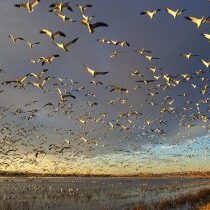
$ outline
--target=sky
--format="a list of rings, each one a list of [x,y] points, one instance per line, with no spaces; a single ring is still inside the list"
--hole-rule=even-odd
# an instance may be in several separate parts
[[[0,73],[1,90],[0,97],[0,136],[1,142],[0,151],[0,170],[63,173],[131,174],[143,172],[159,173],[192,170],[206,171],[210,169],[209,148],[210,144],[209,129],[209,89],[203,95],[200,91],[209,83],[209,68],[205,68],[200,59],[209,60],[209,41],[199,34],[204,33],[209,33],[209,24],[202,25],[200,29],[196,29],[195,25],[184,18],[185,16],[208,17],[210,13],[209,2],[205,0],[173,0],[169,1],[161,0],[118,0],[66,1],[73,7],[73,12],[64,9],[64,14],[76,20],[76,22],[63,22],[53,13],[49,13],[49,6],[53,1],[43,0],[35,8],[33,13],[28,13],[25,9],[13,7],[19,0],[9,0],[0,2],[0,66],[6,73]],[[36,73],[44,69],[48,69],[47,73],[42,77],[49,76],[50,80],[42,90],[27,83],[37,81],[32,77],[27,78],[24,89],[16,88],[12,84],[4,85],[4,81],[10,81],[32,72]],[[78,41],[71,46],[68,53],[57,48],[49,37],[39,33],[42,28],[64,32],[67,37],[57,37],[56,42],[62,41],[67,42],[79,36]],[[107,23],[109,27],[98,27],[92,35],[81,22],[82,16],[75,4],[92,4],[84,13],[89,16],[94,16],[93,22],[101,21]],[[33,64],[30,60],[59,53],[60,56],[50,65]],[[76,96],[76,100],[69,98],[63,106],[58,106],[59,100],[59,95],[55,88],[59,88],[64,92],[69,92]],[[128,42],[131,46],[123,47],[100,43],[96,40],[102,38]],[[41,42],[31,50],[24,41],[19,40],[14,44],[8,36],[10,34],[21,37],[31,42]],[[160,59],[149,61],[134,51],[142,48],[151,51],[153,56]],[[182,10],[187,9],[184,13],[175,19],[164,10],[165,7]],[[84,70],[84,65],[101,72],[110,72],[105,75],[101,75],[94,78]],[[168,74],[181,82],[175,86],[169,86],[162,77]],[[142,11],[162,9],[151,21],[148,16],[140,15]],[[109,85],[119,86],[128,89],[128,93],[109,92]],[[160,80],[147,85],[135,81],[155,78],[152,76],[160,76]],[[197,56],[188,60],[179,55],[191,52]],[[128,77],[134,70],[138,70],[145,77]],[[164,68],[153,74],[147,67]],[[116,50],[122,53],[112,59],[108,57]],[[101,81],[103,85],[92,86],[91,80]],[[189,74],[191,78],[185,82],[180,74]],[[161,113],[161,108],[174,108],[172,111]],[[28,119],[31,110],[38,110],[32,118]],[[139,115],[120,116],[134,111]],[[108,101],[119,99],[115,105],[110,105]],[[55,108],[43,106],[49,102],[53,103]],[[89,107],[88,102],[97,102],[97,106]],[[204,74],[195,74],[199,70],[204,70]],[[70,84],[70,78],[79,84]],[[63,79],[65,84],[60,84],[59,78]],[[85,124],[81,123],[80,119],[85,119]],[[113,130],[108,123],[115,125]],[[182,93],[187,93],[187,97],[183,97]],[[95,96],[86,95],[93,92]],[[155,96],[147,95],[154,92]],[[36,100],[35,104],[27,105]],[[168,103],[174,100],[172,106]],[[198,86],[193,89],[192,84]],[[189,129],[186,125],[193,125]],[[205,121],[200,116],[205,116]],[[152,122],[148,126],[147,121]],[[160,121],[166,122],[161,125]]]

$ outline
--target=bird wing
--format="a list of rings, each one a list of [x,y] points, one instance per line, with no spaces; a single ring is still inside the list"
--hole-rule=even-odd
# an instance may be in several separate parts
[[[58,6],[57,5],[57,3],[54,3],[49,6],[51,8]]]
[[[62,94],[62,93],[60,89],[59,88],[55,89],[58,91],[61,96]]]
[[[148,83],[156,81],[157,80],[147,80]]]
[[[84,66],[86,70],[87,71],[92,75],[94,75],[95,71],[91,69],[88,67]]]
[[[66,3],[64,7],[68,9],[69,11],[73,11],[72,7],[68,4],[70,3]]]
[[[24,76],[20,79],[21,83],[24,82],[24,81],[27,77],[28,76]]]
[[[108,24],[107,24],[103,22],[97,22],[93,24],[92,23],[93,28],[102,27],[108,27]]]
[[[182,13],[186,11],[188,9],[184,9],[180,12]]]
[[[77,98],[73,95],[71,94],[67,94],[63,96],[63,97],[67,98],[65,97],[70,97],[75,99]]]
[[[3,84],[7,84],[16,83],[18,82],[14,80],[12,81],[7,81],[0,83]]]
[[[41,85],[44,86],[44,84],[48,81],[49,77],[50,76],[46,77],[43,81]]]
[[[193,22],[193,23],[197,23],[198,19],[198,18],[191,16],[187,17],[184,17],[187,19]]]
[[[96,75],[104,75],[110,73],[108,72],[96,72]]]
[[[48,71],[48,69],[44,69],[44,70],[40,72],[40,76],[41,75]]]
[[[32,43],[32,45],[37,45],[41,43],[39,42],[34,42],[36,43]]]
[[[17,37],[14,39],[19,40],[25,40],[25,39],[21,37]]]
[[[149,11],[144,11],[139,14],[143,15],[146,15],[148,12]]]
[[[145,81],[143,80],[139,80],[135,82],[139,82],[143,83]]]
[[[76,38],[69,42],[65,44],[65,47],[67,47],[76,42],[79,38],[78,36],[77,38]]]
[[[28,74],[32,76],[33,76],[37,78],[38,76],[38,75],[32,72],[33,73]]]
[[[54,36],[59,35],[63,37],[67,37],[66,36],[62,31],[58,31],[54,33]]]
[[[112,92],[116,90],[116,88],[112,88],[109,92]]]
[[[34,7],[38,5],[38,3],[42,0],[34,0],[31,4],[32,7]]]
[[[43,29],[39,32],[41,33],[48,34],[46,35],[51,35],[51,31],[47,29]]]
[[[15,4],[15,7],[22,8],[27,8],[27,4],[23,3],[24,4]]]
[[[172,10],[168,8],[165,8],[165,9],[169,14],[174,15],[175,11]]]
[[[39,87],[39,84],[38,83],[30,82],[28,83],[31,84],[36,87]]]

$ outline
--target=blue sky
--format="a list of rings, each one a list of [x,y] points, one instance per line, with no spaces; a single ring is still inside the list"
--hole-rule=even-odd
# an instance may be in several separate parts
[[[102,158],[107,157],[105,166],[111,170],[113,164],[120,168],[119,158],[125,160],[124,165],[133,163],[134,167],[127,167],[125,171],[132,173],[138,168],[137,162],[142,159],[149,148],[149,156],[153,157],[163,165],[160,171],[171,171],[171,166],[165,165],[163,160],[180,159],[174,168],[184,170],[189,163],[191,169],[209,170],[208,160],[209,156],[203,155],[209,152],[209,92],[202,94],[200,92],[204,86],[209,84],[209,70],[204,67],[199,58],[209,61],[209,42],[199,34],[209,32],[209,24],[204,24],[200,29],[196,29],[195,25],[184,18],[185,16],[208,17],[210,13],[209,1],[185,0],[135,0],[99,1],[94,0],[87,2],[79,1],[83,4],[88,2],[94,6],[85,12],[89,16],[95,15],[94,21],[104,21],[110,26],[96,29],[94,34],[90,34],[81,23],[81,15],[76,7],[77,1],[71,1],[74,12],[64,11],[64,13],[77,21],[76,23],[63,23],[56,15],[47,12],[52,1],[42,1],[30,15],[26,10],[13,7],[19,1],[8,0],[0,3],[0,21],[1,25],[0,34],[0,67],[6,69],[6,74],[1,74],[0,81],[13,80],[20,76],[33,72],[39,72],[45,68],[50,69],[45,76],[50,76],[51,81],[47,83],[44,91],[29,85],[24,89],[15,88],[11,85],[0,85],[0,90],[5,90],[0,95],[1,116],[0,123],[1,128],[8,124],[13,131],[12,133],[1,132],[0,138],[4,139],[5,135],[11,142],[23,138],[13,145],[18,150],[10,155],[8,162],[12,170],[17,170],[13,165],[14,161],[13,156],[17,153],[26,159],[23,164],[23,170],[42,170],[41,163],[46,161],[48,165],[47,157],[50,156],[52,166],[48,171],[53,171],[54,161],[61,160],[60,164],[68,171],[68,167],[62,165],[67,162],[66,157],[71,157],[76,163],[71,171],[81,167],[94,168],[92,157],[101,163],[98,171],[106,172]],[[144,75],[144,79],[153,79],[154,75],[168,74],[180,79],[180,74],[189,74],[192,78],[186,82],[182,82],[175,87],[151,89],[154,85],[147,85],[135,83],[141,78],[129,78],[129,74],[136,69]],[[68,54],[55,47],[49,38],[39,33],[42,28],[64,31],[67,37],[55,40],[68,42],[76,37],[80,38],[72,47]],[[70,79],[78,82],[78,85],[59,85],[60,90],[70,92],[76,96],[76,100],[69,99],[64,108],[57,107],[60,111],[42,107],[49,101],[57,106],[59,100],[59,96],[52,84],[58,82],[58,78],[62,78],[67,84]],[[83,64],[99,71],[110,71],[107,75],[95,78],[103,82],[103,86],[95,87],[89,83],[93,78],[84,71]],[[29,60],[58,53],[60,57],[51,64],[44,67],[32,64]],[[39,41],[41,44],[30,50],[22,40],[13,45],[8,37],[9,33],[18,36],[33,42]],[[95,40],[103,38],[130,42],[130,47],[123,48],[99,43]],[[152,55],[161,59],[149,62],[133,51],[142,48],[152,51]],[[183,14],[174,20],[164,9],[166,7],[173,9],[187,9]],[[120,86],[129,90],[129,94],[109,92],[108,85]],[[150,20],[147,16],[139,14],[145,10],[153,10],[161,8],[154,20]],[[71,148],[60,154],[55,150],[49,148],[52,143],[60,148],[67,146],[65,139],[70,142]],[[160,113],[161,108],[170,107],[166,102],[173,101],[174,113]],[[149,171],[154,172],[156,169],[153,163],[147,170],[149,161],[145,161],[139,171]],[[187,60],[178,54],[190,52],[200,56]],[[138,117],[132,116],[119,118],[120,113],[127,113],[131,111],[141,113]],[[110,129],[109,122],[129,127],[129,131],[125,131],[116,126],[114,130]],[[119,99],[127,100],[126,104],[109,105],[107,101]],[[40,110],[33,119],[27,121],[28,111],[35,109]],[[146,67],[164,68],[155,74],[151,73]],[[112,60],[108,57],[116,50],[123,53]],[[47,155],[40,155],[37,160],[34,155],[39,150],[45,151]],[[21,128],[28,130],[21,136],[15,134]],[[154,83],[168,87],[166,82],[162,79]],[[99,106],[93,107],[87,106],[87,102],[97,102]],[[88,140],[97,144],[86,144],[81,140],[82,136]],[[206,123],[196,116],[206,115],[207,119]],[[24,106],[28,103],[35,100],[39,101],[35,105]],[[205,71],[204,76],[194,74],[199,70]],[[78,121],[84,117],[88,122],[84,125]],[[24,112],[18,115],[13,115],[18,108]],[[154,129],[162,129],[164,134],[155,133]],[[2,143],[2,147],[6,150],[12,147]],[[96,97],[87,96],[85,94],[95,92]],[[148,96],[152,92],[159,92],[155,97]],[[36,126],[37,130],[29,131],[30,126]],[[28,156],[39,164],[35,165],[33,161],[27,161]],[[76,91],[82,86],[86,87],[84,91]],[[186,128],[186,124],[193,124],[192,128]],[[161,120],[166,121],[166,124],[157,124]],[[165,96],[170,96],[171,100],[164,100]],[[188,93],[186,98],[178,95]],[[197,84],[197,89],[192,88],[192,84]],[[8,110],[3,111],[5,107],[12,105]],[[147,125],[145,121],[151,121],[152,125]],[[200,169],[198,164],[206,162]],[[199,103],[199,111],[196,107],[195,103]],[[73,134],[68,134],[66,130],[71,130]],[[111,160],[117,155],[115,163]],[[180,158],[172,155],[181,154]],[[187,162],[182,159],[188,156]],[[141,86],[134,91],[136,85]],[[153,106],[149,102],[153,102],[157,105]],[[71,113],[64,112],[71,109]],[[85,163],[81,164],[81,157]],[[200,79],[205,76],[204,82]],[[106,117],[101,116],[106,112]],[[21,163],[21,159],[15,160]],[[100,122],[95,121],[102,118]],[[206,99],[208,103],[203,103]],[[5,161],[5,156],[1,161]]]

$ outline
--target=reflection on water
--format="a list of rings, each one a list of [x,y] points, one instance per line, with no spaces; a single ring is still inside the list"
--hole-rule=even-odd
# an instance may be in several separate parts
[[[121,209],[126,206],[126,209],[133,209],[132,204],[139,203],[149,206],[163,198],[171,199],[175,198],[181,194],[185,194],[191,192],[196,192],[202,189],[210,188],[210,179],[176,178],[118,178],[86,177],[81,178],[77,177],[72,177],[68,178],[0,178],[0,210],[11,209],[11,210],[30,209],[39,210],[44,209],[57,209],[61,210],[78,209],[88,209],[92,210],[97,209]]]

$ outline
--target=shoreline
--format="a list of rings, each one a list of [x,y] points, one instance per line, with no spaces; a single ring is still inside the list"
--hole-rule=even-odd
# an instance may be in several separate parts
[[[144,179],[149,178],[201,178],[199,179],[204,178],[209,179],[210,177],[210,173],[209,171],[205,172],[190,172],[178,173],[180,172],[174,173],[170,173],[154,174],[150,173],[146,174],[142,173],[142,174],[125,175],[127,174],[122,175],[106,174],[54,174],[48,173],[44,174],[40,173],[18,172],[12,172],[4,171],[6,172],[0,171],[0,177],[45,177],[69,177],[100,177],[121,178],[140,178]]]

